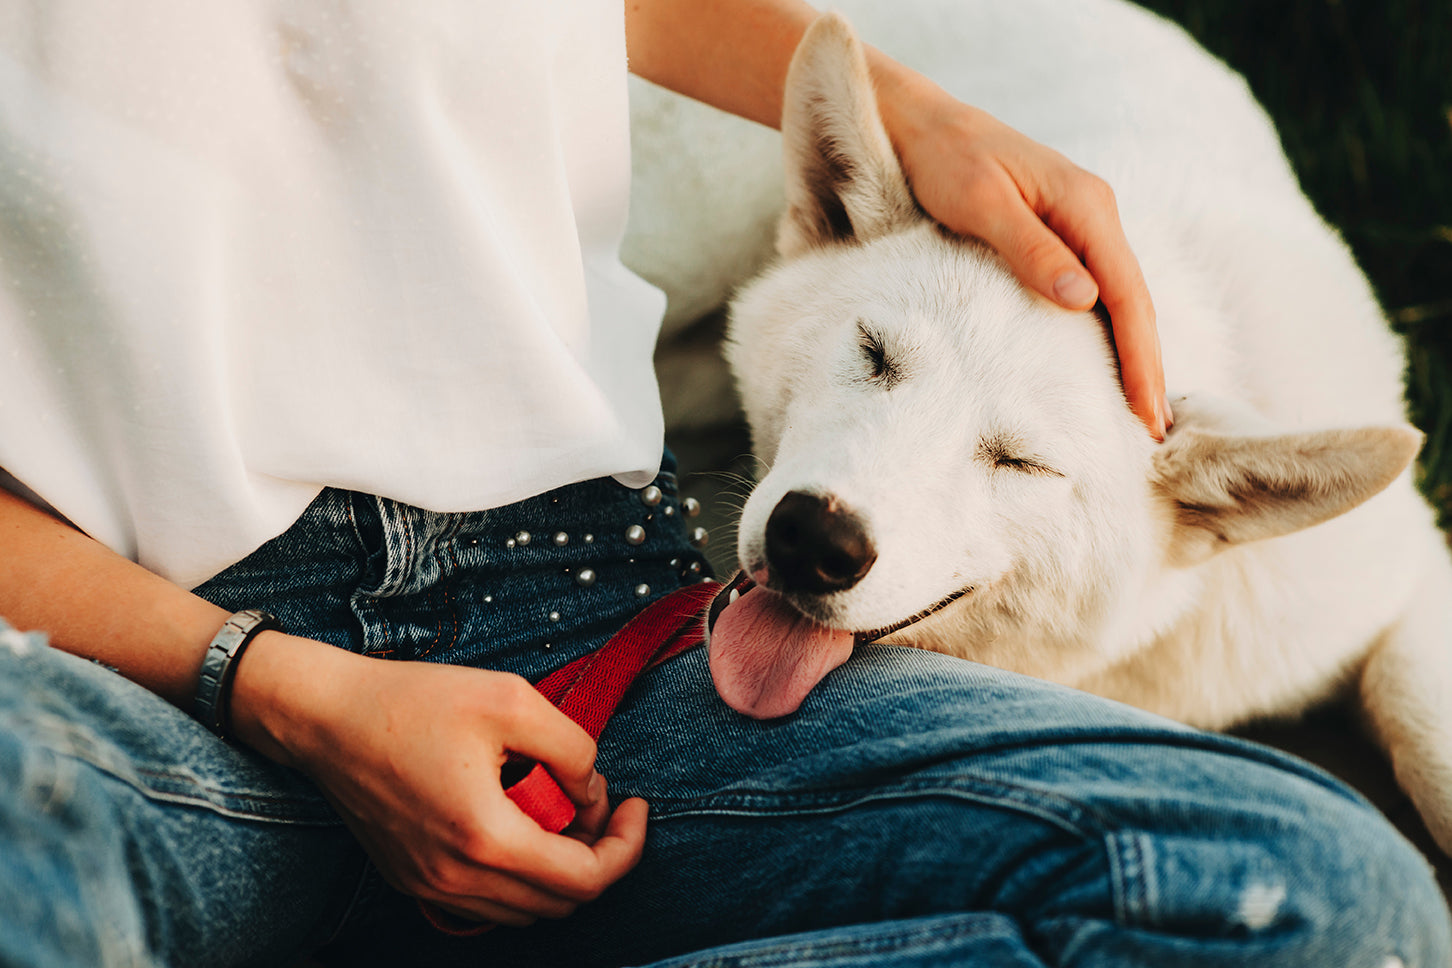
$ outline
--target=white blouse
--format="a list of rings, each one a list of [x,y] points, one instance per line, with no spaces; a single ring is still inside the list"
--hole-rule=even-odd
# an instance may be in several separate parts
[[[126,0],[0,0],[0,466],[94,538],[186,587],[202,581],[287,528],[325,485],[357,489],[444,512],[497,507],[572,481],[612,474],[638,486],[657,469],[663,428],[651,357],[664,297],[622,267],[617,254],[627,214],[629,165],[622,0],[347,0]]]

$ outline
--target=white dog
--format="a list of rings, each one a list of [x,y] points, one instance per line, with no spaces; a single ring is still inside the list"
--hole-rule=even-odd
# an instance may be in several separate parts
[[[1352,689],[1358,692],[1372,728],[1441,848],[1452,852],[1452,559],[1407,470],[1421,438],[1404,420],[1401,353],[1349,253],[1301,196],[1268,123],[1238,80],[1164,22],[1108,0],[953,4],[956,43],[984,90],[948,85],[1104,177],[1116,188],[1123,220],[1156,302],[1176,427],[1157,445],[1126,406],[1102,320],[1063,310],[1026,291],[984,245],[950,237],[918,212],[881,126],[860,48],[844,18],[828,14],[811,28],[792,64],[784,119],[786,212],[777,230],[777,263],[736,298],[728,351],[765,473],[743,510],[737,552],[750,586],[714,617],[710,663],[719,694],[736,709],[762,718],[787,714],[863,640],[916,645],[1054,680],[1212,729],[1299,710]],[[712,280],[675,244],[661,275],[693,271],[692,298],[708,304]],[[708,163],[748,178],[757,148],[745,144],[738,158],[714,148]],[[725,263],[746,261],[756,205]]]

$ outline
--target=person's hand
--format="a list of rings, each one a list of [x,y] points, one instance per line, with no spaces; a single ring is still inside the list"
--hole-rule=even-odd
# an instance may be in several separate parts
[[[1138,264],[1123,233],[1113,192],[1106,183],[1057,153],[917,77],[878,79],[883,117],[915,196],[927,213],[954,232],[979,238],[996,248],[1026,285],[1068,309],[1087,310],[1101,299],[1111,319],[1124,390],[1131,408],[1157,439],[1162,439],[1171,416],[1167,405],[1154,308]]]
[[[637,863],[644,843],[646,802],[632,798],[611,812],[603,778],[594,771],[595,745],[590,736],[517,675],[452,666],[365,659],[323,644],[278,633],[265,633],[256,639],[240,664],[233,694],[233,727],[239,737],[273,758],[299,768],[318,783],[388,881],[401,890],[464,918],[516,926],[567,915],[624,875]],[[563,836],[545,832],[504,794],[499,773],[511,751],[542,763],[578,808],[576,823]],[[296,695],[299,681],[313,683],[305,698]]]
[[[1125,393],[1131,408],[1157,438],[1163,438],[1168,415],[1153,306],[1138,265],[1125,239],[1112,193],[1105,184],[1056,153],[953,98],[930,80],[872,48],[867,57],[884,123],[916,197],[928,214],[956,233],[981,238],[1001,253],[1026,285],[1067,308],[1086,311],[1101,299],[1111,318]],[[779,125],[787,68],[803,33],[820,13],[802,0],[754,0],[742,3],[680,3],[669,0],[635,0],[627,6],[626,28],[631,70],[656,83],[724,110],[770,125]]]

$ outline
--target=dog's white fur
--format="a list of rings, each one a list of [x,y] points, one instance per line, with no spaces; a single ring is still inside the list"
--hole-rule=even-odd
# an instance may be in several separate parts
[[[890,626],[968,587],[969,594],[885,640],[922,646],[1062,682],[1212,729],[1260,716],[1293,714],[1345,690],[1355,690],[1402,783],[1444,851],[1452,845],[1452,560],[1406,469],[1421,440],[1404,418],[1401,353],[1350,254],[1301,196],[1266,120],[1237,79],[1166,24],[1111,0],[950,3],[918,7],[950,18],[969,49],[974,77],[994,79],[986,93],[955,88],[1095,171],[1116,187],[1124,222],[1156,301],[1176,428],[1157,445],[1126,408],[1102,322],[1030,295],[983,245],[951,238],[916,212],[879,121],[859,47],[845,19],[829,15],[812,27],[793,64],[784,121],[787,211],[778,230],[778,262],[737,297],[728,347],[758,454],[769,467],[742,512],[738,554],[749,574],[768,568],[763,537],[772,508],[790,490],[830,496],[865,521],[879,556],[861,581],[845,591],[789,598],[818,623],[855,631]],[[1073,77],[1087,46],[1111,70]],[[687,287],[709,303],[710,279]],[[725,260],[757,258],[743,242]],[[941,23],[924,40],[945,44]]]

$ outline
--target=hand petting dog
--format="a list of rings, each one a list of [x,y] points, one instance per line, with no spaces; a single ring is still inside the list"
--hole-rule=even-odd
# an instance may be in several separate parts
[[[1086,310],[1101,300],[1110,316],[1125,394],[1132,409],[1156,439],[1162,439],[1173,418],[1167,402],[1154,307],[1139,266],[1121,226],[1113,191],[1104,181],[982,111],[962,103],[920,75],[869,55],[883,120],[918,204],[933,218],[957,234],[981,238],[999,252],[1024,284],[1067,309]]]
[[[1173,419],[1166,401],[1154,308],[1137,261],[1126,240],[1112,192],[1106,184],[1053,151],[953,97],[919,73],[870,48],[866,52],[884,124],[920,206],[954,233],[981,238],[1000,252],[1023,283],[1066,308],[1083,311],[1101,300],[1110,318],[1128,405],[1158,440]],[[800,0],[700,0],[686,5],[669,0],[631,0],[627,5],[627,37],[632,73],[731,113],[779,128],[787,67],[803,33],[819,12]]]

